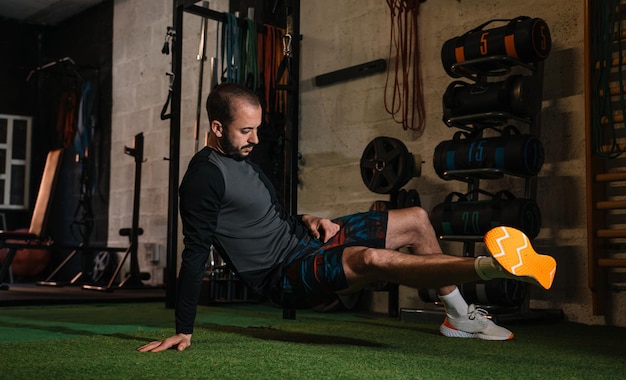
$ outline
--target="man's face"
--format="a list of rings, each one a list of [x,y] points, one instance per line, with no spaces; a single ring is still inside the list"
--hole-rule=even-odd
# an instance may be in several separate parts
[[[236,159],[241,160],[246,158],[251,152],[254,146],[259,143],[258,134],[258,129],[261,123],[262,117],[262,110],[260,106],[251,105],[243,101],[237,101],[232,105],[236,108],[235,117],[232,123],[227,127],[222,129],[222,135],[220,139],[220,146],[223,153],[231,156]]]

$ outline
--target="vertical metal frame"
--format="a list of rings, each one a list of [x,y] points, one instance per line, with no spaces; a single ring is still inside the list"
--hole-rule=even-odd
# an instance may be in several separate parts
[[[224,14],[202,7],[195,5],[200,0],[173,0],[173,27],[175,34],[172,40],[172,58],[171,63],[173,76],[170,105],[170,130],[168,204],[166,260],[166,272],[164,276],[166,287],[166,308],[174,308],[176,301],[178,233],[178,212],[179,206],[178,191],[180,171],[181,90],[183,37],[183,14],[187,12],[216,20],[222,21]],[[288,115],[289,120],[287,134],[289,138],[286,147],[285,167],[289,174],[289,200],[285,206],[291,214],[297,214],[297,187],[299,120],[298,112],[299,106],[299,90],[300,14],[300,0],[285,0],[288,6],[291,25],[294,38],[292,43],[293,65],[290,74],[294,86],[290,95]]]

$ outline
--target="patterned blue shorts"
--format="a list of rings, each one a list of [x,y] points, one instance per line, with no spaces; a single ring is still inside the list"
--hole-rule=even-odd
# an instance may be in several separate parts
[[[326,243],[310,236],[300,241],[299,246],[295,249],[293,258],[287,265],[282,284],[282,301],[284,306],[296,308],[311,307],[326,302],[335,296],[335,292],[348,287],[342,263],[343,249],[352,246],[363,246],[373,248],[384,248],[388,216],[386,212],[376,211],[363,212],[338,218],[332,221],[340,225],[338,233]]]

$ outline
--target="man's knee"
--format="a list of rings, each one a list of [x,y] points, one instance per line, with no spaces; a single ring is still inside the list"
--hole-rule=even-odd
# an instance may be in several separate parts
[[[428,213],[425,209],[415,206],[417,207],[406,208],[407,215],[407,223],[414,227],[411,229],[419,235],[417,236],[432,232],[433,227],[432,226]]]
[[[347,267],[352,272],[359,275],[367,275],[376,271],[376,269],[380,267],[384,258],[384,250],[380,249],[364,247],[360,247],[349,254],[349,260],[346,260]]]
[[[429,217],[429,216],[426,210],[421,207],[417,206],[412,207],[405,209],[410,212],[411,216],[411,217],[420,222],[426,223],[430,224]]]

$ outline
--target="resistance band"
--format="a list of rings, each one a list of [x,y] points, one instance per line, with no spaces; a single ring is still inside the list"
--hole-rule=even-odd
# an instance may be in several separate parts
[[[234,14],[227,13],[226,16],[226,22],[222,25],[221,48],[221,60],[223,67],[223,72],[222,81],[226,82],[243,84],[251,90],[255,92],[260,88],[260,78],[258,60],[258,41],[256,23],[252,20],[246,18],[246,31],[241,31]]]
[[[235,15],[230,13],[226,13],[226,21],[222,26],[221,55],[221,60],[223,63],[222,82],[231,83],[239,83],[239,76],[238,72],[240,63],[241,62],[240,57],[238,34],[238,27]]]
[[[266,117],[277,114],[286,114],[286,95],[284,91],[276,91],[276,85],[286,85],[286,78],[280,78],[278,75],[280,63],[283,57],[282,39],[285,32],[280,28],[265,24],[266,32],[263,50],[264,93],[266,112]]]
[[[244,71],[245,75],[244,82],[249,89],[255,92],[260,88],[260,78],[258,60],[258,41],[256,24],[252,19],[247,19],[247,34],[245,62],[245,67]]]
[[[395,52],[395,65],[388,65],[384,99],[386,111],[391,114],[396,122],[402,125],[405,130],[410,129],[422,135],[425,124],[425,110],[419,65],[418,28],[419,1],[395,0],[387,0],[391,15],[391,25],[389,55],[389,63]],[[390,78],[393,70],[393,81],[390,85]]]

